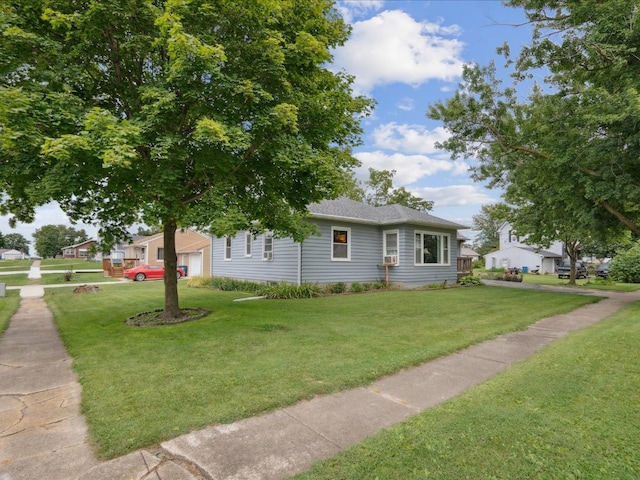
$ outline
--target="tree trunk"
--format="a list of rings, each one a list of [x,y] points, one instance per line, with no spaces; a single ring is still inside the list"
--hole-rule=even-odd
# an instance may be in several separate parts
[[[576,260],[579,254],[580,248],[580,243],[577,241],[573,241],[565,240],[565,250],[569,257],[570,261],[570,275],[568,285],[576,285]]]
[[[163,223],[164,251],[164,264],[165,268],[164,279],[165,295],[163,316],[166,318],[177,318],[181,316],[179,305],[179,301],[177,285],[177,276],[176,272],[177,264],[177,258],[175,242],[175,235],[177,228],[175,220],[171,220]]]

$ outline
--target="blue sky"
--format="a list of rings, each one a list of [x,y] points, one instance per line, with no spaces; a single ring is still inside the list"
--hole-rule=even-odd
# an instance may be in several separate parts
[[[335,65],[356,76],[356,90],[376,99],[378,104],[372,116],[364,121],[364,145],[357,150],[356,156],[362,163],[356,174],[362,180],[368,179],[368,168],[396,170],[395,186],[403,186],[418,196],[434,201],[433,214],[466,225],[472,225],[472,216],[479,212],[483,204],[500,201],[500,192],[487,189],[471,180],[468,170],[471,161],[452,161],[448,152],[435,149],[434,144],[445,139],[447,134],[440,124],[426,118],[428,105],[452,96],[458,86],[463,65],[470,62],[486,65],[494,59],[499,70],[505,60],[496,53],[496,48],[508,42],[513,54],[530,41],[531,31],[524,23],[525,17],[522,9],[507,8],[498,0],[348,0],[339,3],[344,16],[352,23],[353,31],[347,44],[334,52]]]
[[[435,202],[432,214],[469,226],[482,205],[500,201],[500,192],[489,190],[471,180],[468,170],[471,161],[452,161],[446,151],[435,150],[434,143],[447,138],[441,125],[426,118],[428,105],[451,96],[458,86],[463,64],[473,62],[485,65],[494,59],[500,69],[504,60],[496,54],[496,48],[507,41],[515,54],[530,40],[530,29],[524,25],[524,15],[521,9],[507,8],[498,0],[342,0],[337,3],[344,17],[353,27],[352,35],[344,47],[334,51],[334,69],[343,69],[356,77],[355,87],[357,92],[376,99],[377,105],[372,115],[364,120],[364,144],[354,153],[363,165],[355,172],[359,179],[366,180],[369,168],[395,170],[394,186],[403,186],[416,195]],[[6,217],[0,217],[0,233],[22,233],[27,240],[33,242],[32,234],[36,229],[48,224],[70,224],[68,219],[58,206],[51,204],[39,209],[34,223],[10,229]],[[76,224],[75,228],[84,228],[90,236],[96,236],[96,227]],[[473,231],[468,231],[466,235],[473,238]]]

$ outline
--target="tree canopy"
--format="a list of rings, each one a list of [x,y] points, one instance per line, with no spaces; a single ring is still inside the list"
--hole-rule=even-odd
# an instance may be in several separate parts
[[[504,222],[509,220],[509,216],[511,212],[511,208],[505,203],[490,204],[483,205],[479,214],[473,215],[473,230],[479,231],[474,240],[473,246],[480,255],[484,255],[499,248],[499,230]]]
[[[29,246],[30,242],[22,235],[18,233],[10,233],[3,236],[3,244],[4,248],[17,250],[27,254],[29,253]]]
[[[363,182],[356,179],[352,176],[350,181],[346,186],[343,194],[352,199],[374,206],[381,206],[385,205],[398,204],[427,212],[433,208],[433,201],[426,200],[409,192],[405,187],[393,187],[393,178],[396,174],[396,170],[379,170],[369,167],[369,178]]]
[[[430,106],[428,116],[443,121],[452,136],[440,146],[451,152],[454,158],[460,156],[477,158],[478,163],[473,173],[475,179],[488,181],[490,187],[503,187],[505,200],[515,207],[514,224],[521,233],[534,234],[542,244],[553,238],[563,240],[592,236],[597,239],[619,236],[624,229],[640,233],[640,137],[637,126],[640,121],[640,59],[638,52],[640,33],[637,23],[638,6],[635,0],[586,1],[554,0],[510,0],[507,5],[524,9],[533,28],[532,42],[512,58],[508,44],[501,49],[513,70],[512,85],[498,78],[495,65],[482,66],[470,65],[464,70],[462,86],[454,97]],[[542,83],[535,82],[542,72],[545,76]]]
[[[68,227],[64,225],[45,225],[35,231],[33,235],[35,242],[35,249],[39,256],[46,258],[54,258],[62,253],[63,248],[80,243],[89,239],[84,229],[77,230],[72,227]]]
[[[56,199],[73,220],[99,224],[102,241],[113,243],[127,236],[127,227],[136,223],[163,226],[166,272],[175,271],[175,230],[180,227],[210,228],[213,233],[228,234],[244,228],[267,229],[302,240],[311,231],[303,220],[307,204],[336,196],[357,162],[350,151],[360,140],[360,117],[367,114],[373,103],[369,99],[352,95],[350,76],[328,70],[331,49],[345,43],[349,30],[330,0],[134,0],[44,1],[4,0],[0,8],[0,164],[0,210],[20,221],[32,221],[35,206]],[[165,316],[180,317],[175,275],[165,275]]]

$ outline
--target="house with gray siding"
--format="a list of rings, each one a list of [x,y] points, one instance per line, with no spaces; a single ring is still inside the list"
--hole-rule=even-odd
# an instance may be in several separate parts
[[[256,236],[244,231],[228,237],[213,237],[211,276],[247,280],[285,282],[295,284],[309,283],[366,282],[384,280],[409,286],[416,286],[445,281],[452,284],[457,281],[457,262],[462,242],[458,240],[458,230],[468,227],[401,205],[390,205],[376,207],[344,198],[309,205],[309,221],[316,225],[318,233],[299,243],[289,238],[274,238],[269,231]]]

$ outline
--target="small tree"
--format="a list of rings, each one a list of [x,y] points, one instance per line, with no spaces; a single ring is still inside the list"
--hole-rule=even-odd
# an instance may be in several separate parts
[[[629,249],[618,252],[611,262],[609,268],[609,275],[617,281],[628,283],[640,283],[640,242],[637,242]]]

